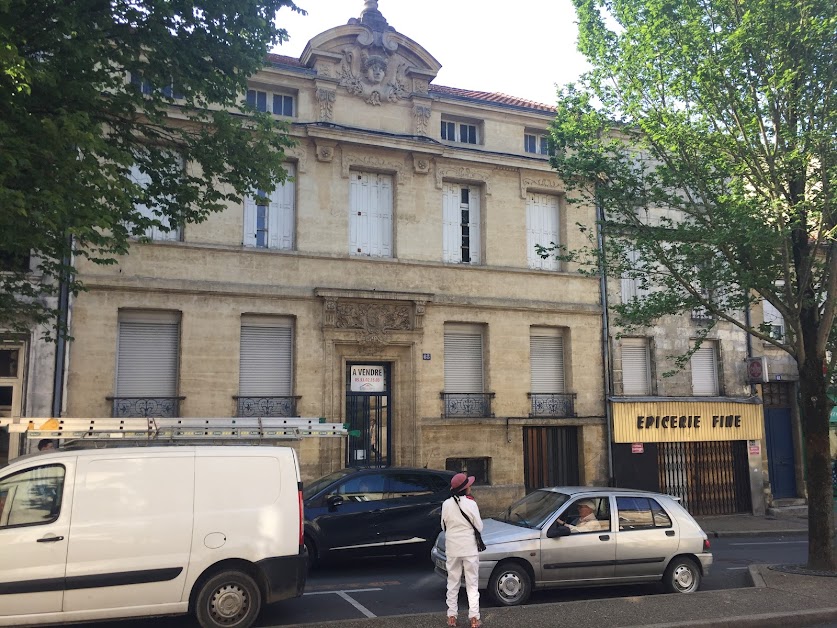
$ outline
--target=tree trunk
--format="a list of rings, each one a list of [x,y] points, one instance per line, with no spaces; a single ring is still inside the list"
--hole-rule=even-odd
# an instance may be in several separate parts
[[[800,407],[805,448],[806,478],[808,502],[808,568],[819,570],[837,570],[837,559],[834,552],[833,503],[829,432],[829,419],[830,409],[827,397],[827,383],[823,367],[824,362],[812,350],[800,366]]]

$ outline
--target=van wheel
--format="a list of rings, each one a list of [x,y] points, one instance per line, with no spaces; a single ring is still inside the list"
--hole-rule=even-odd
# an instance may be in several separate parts
[[[202,628],[249,628],[255,621],[261,609],[261,592],[252,577],[240,571],[231,570],[219,573],[204,583],[197,596],[195,612],[198,621]]]
[[[691,593],[697,591],[701,582],[701,572],[699,567],[692,559],[685,557],[676,557],[669,564],[663,576],[663,583],[667,592],[674,593]]]
[[[532,580],[526,568],[518,562],[507,562],[497,566],[491,576],[488,586],[488,592],[494,601],[503,606],[513,606],[524,604],[529,598],[532,588]]]

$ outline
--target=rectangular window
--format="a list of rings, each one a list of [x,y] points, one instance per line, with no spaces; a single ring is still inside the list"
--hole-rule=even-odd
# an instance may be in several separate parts
[[[445,470],[460,473],[464,473],[468,476],[472,476],[475,478],[474,485],[489,485],[490,461],[490,457],[478,457],[474,458],[446,458]]]
[[[524,151],[527,153],[547,156],[553,154],[551,147],[551,141],[547,135],[528,132],[524,134]]]
[[[294,98],[292,95],[280,93],[274,93],[258,90],[248,89],[246,101],[248,105],[260,112],[273,113],[271,114],[291,117],[294,115]]]
[[[457,184],[445,184],[443,192],[443,261],[452,263],[479,264],[481,256],[480,215],[480,192],[479,188]]]
[[[648,289],[641,287],[641,281],[630,273],[625,272],[621,279],[621,303],[627,304],[634,299],[643,299],[648,293]],[[632,269],[637,269],[640,262],[639,251],[634,248],[630,248],[625,251],[626,258]]]
[[[471,144],[476,144],[480,143],[480,139],[478,130],[478,126],[476,123],[447,120],[443,118],[441,122],[441,139],[452,142]]]
[[[564,363],[563,332],[560,328],[532,327],[530,331],[530,366],[532,393],[565,393]]]
[[[719,393],[719,386],[717,362],[717,347],[714,342],[704,341],[699,349],[692,354],[690,361],[691,365],[693,394],[697,396],[717,396]]]
[[[239,396],[245,397],[291,396],[293,380],[293,320],[286,317],[278,317],[246,315],[241,318],[240,353]]]
[[[621,530],[638,530],[658,528],[671,528],[672,524],[669,516],[656,500],[642,497],[620,497],[617,500],[618,518]]]
[[[785,336],[785,326],[783,317],[776,307],[766,300],[762,300],[763,314],[763,322],[769,326],[768,331],[768,335],[776,340],[783,341]]]
[[[644,338],[622,338],[621,343],[621,359],[623,386],[623,395],[630,396],[646,396],[651,394],[651,382],[650,353],[648,341]]]
[[[150,226],[142,235],[147,238],[154,241],[182,241],[182,227],[174,223],[173,219],[160,215],[159,211],[145,204],[137,204],[134,209],[144,217],[158,221],[159,225]],[[130,171],[130,177],[134,183],[145,189],[150,185],[152,180],[149,174],[140,170],[139,166],[133,165]]]
[[[185,97],[172,80],[156,90],[154,86],[149,80],[143,78],[138,72],[130,72],[130,81],[136,90],[145,95],[151,95],[156,91],[167,98],[182,99]]]
[[[294,250],[295,216],[295,164],[284,164],[289,177],[269,194],[262,190],[257,191],[256,197],[246,197],[244,203],[244,246],[282,250]]]
[[[483,337],[482,328],[477,325],[445,324],[444,337],[444,365],[445,393],[484,393]]]
[[[178,371],[180,320],[180,312],[140,311],[119,311],[115,404],[119,404],[121,398],[142,398],[147,401],[142,405],[126,401],[123,405],[123,411],[114,412],[118,416],[178,416],[177,405],[174,400],[178,393]]]
[[[559,226],[559,202],[558,197],[551,195],[529,193],[527,197],[527,253],[529,269],[554,270],[559,270],[559,262],[553,255],[544,259],[537,254],[536,245],[548,247],[553,244],[559,244],[560,231]]]
[[[19,375],[18,370],[20,350],[18,349],[0,349],[0,378],[17,378]]]
[[[350,231],[349,238],[350,254],[355,255],[375,257],[392,257],[393,191],[393,177],[389,175],[353,171],[351,175],[350,206]]]

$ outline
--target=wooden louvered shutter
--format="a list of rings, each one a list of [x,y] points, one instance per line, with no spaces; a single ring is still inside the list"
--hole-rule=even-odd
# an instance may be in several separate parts
[[[650,360],[648,342],[644,339],[622,339],[621,343],[622,357],[623,395],[649,395],[651,391],[650,378]]]
[[[116,397],[177,397],[178,378],[179,313],[138,313],[120,315],[118,329],[117,370]]]
[[[565,392],[564,368],[563,337],[559,329],[533,328],[530,337],[531,393],[561,393]]]
[[[549,247],[552,242],[559,244],[559,205],[557,197],[550,195],[529,193],[527,204],[527,255],[530,268],[549,270],[558,270],[558,260],[551,256],[545,259],[541,258],[536,251],[536,245]]]
[[[461,224],[460,197],[460,187],[452,184],[445,184],[443,192],[443,262],[456,263],[461,262]]]
[[[243,317],[241,325],[239,396],[290,396],[292,392],[292,347],[293,327],[291,322],[284,319],[271,319],[267,317]]]

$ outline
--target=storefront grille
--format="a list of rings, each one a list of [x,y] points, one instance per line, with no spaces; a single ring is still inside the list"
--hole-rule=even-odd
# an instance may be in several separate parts
[[[683,506],[693,515],[719,515],[751,512],[751,499],[746,441],[705,441],[699,442],[658,443],[658,458],[659,481],[661,492],[679,497]]]

